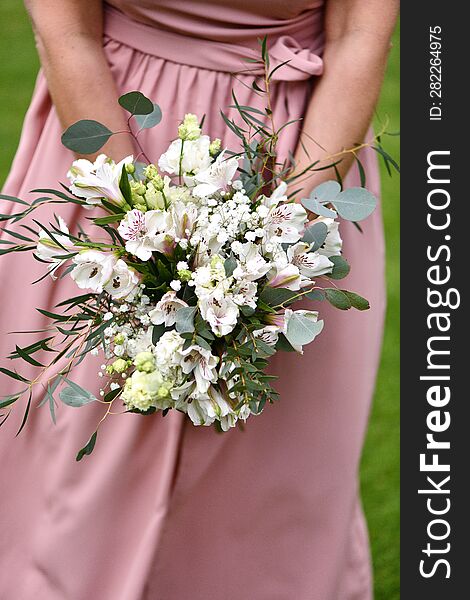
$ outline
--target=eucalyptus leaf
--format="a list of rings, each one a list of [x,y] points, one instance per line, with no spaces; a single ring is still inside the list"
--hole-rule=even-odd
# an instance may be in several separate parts
[[[153,127],[157,125],[161,122],[162,117],[162,113],[161,109],[157,104],[153,103],[153,109],[151,113],[143,115],[138,114],[134,115],[140,129],[148,129]]]
[[[298,292],[293,291],[285,288],[273,288],[266,286],[261,293],[259,299],[263,302],[269,306],[278,306],[290,302],[298,296]]]
[[[328,234],[328,228],[326,224],[322,222],[317,222],[319,223],[315,223],[306,229],[302,239],[302,241],[311,246],[310,250],[315,251],[319,249],[324,243]]]
[[[370,307],[368,300],[357,294],[349,291],[343,290],[346,295],[350,301],[351,305],[358,310],[362,311],[364,310],[368,310]]]
[[[341,310],[349,310],[352,306],[350,299],[344,291],[333,288],[325,288],[324,291],[327,299],[332,305]]]
[[[227,277],[233,276],[232,275],[238,263],[234,255],[231,255],[230,257],[226,259],[224,263],[225,273]]]
[[[288,342],[293,346],[302,346],[312,342],[315,338],[323,329],[323,321],[316,321],[303,314],[299,314],[298,312],[294,312],[289,319],[287,326],[287,330],[285,334]]]
[[[374,210],[377,204],[377,200],[374,195],[364,188],[358,187],[353,187],[343,191],[337,196],[333,202],[333,204],[339,215],[344,219],[352,221],[360,221],[368,217]]]
[[[97,431],[95,431],[90,438],[87,443],[78,453],[76,457],[76,461],[80,461],[85,455],[89,455],[92,453],[95,446],[96,441],[97,437]]]
[[[346,260],[342,256],[338,255],[339,256],[333,256],[327,257],[334,265],[332,272],[326,275],[330,278],[337,280],[342,279],[348,275],[350,271],[350,266]]]
[[[195,331],[194,322],[194,318],[198,307],[182,307],[176,311],[175,316],[176,321],[175,326],[178,333],[191,333]]]
[[[313,198],[322,203],[332,203],[341,191],[341,186],[338,182],[334,180],[330,180],[323,183],[319,185],[311,192],[310,197]]]
[[[61,401],[65,404],[69,406],[76,407],[80,407],[97,400],[95,396],[77,384],[65,378],[63,379],[68,383],[68,387],[62,389],[59,395]]]
[[[132,115],[150,115],[154,110],[154,104],[145,95],[138,91],[132,91],[121,96],[118,101],[120,105]]]
[[[81,154],[91,154],[98,151],[108,140],[114,134],[106,126],[94,120],[81,120],[70,126],[62,135],[61,140],[63,145],[74,152]]]
[[[335,211],[328,208],[319,202],[317,199],[311,197],[309,198],[305,198],[301,200],[301,204],[309,211],[317,215],[322,216],[328,218],[336,218],[337,214]]]

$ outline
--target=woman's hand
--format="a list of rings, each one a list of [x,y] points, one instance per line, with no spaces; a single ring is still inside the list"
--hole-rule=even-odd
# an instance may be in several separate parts
[[[81,119],[94,119],[104,124],[113,131],[121,131],[127,129],[125,113],[117,103],[119,95],[103,50],[103,13],[102,0],[26,0],[26,5],[32,21],[40,60],[47,80],[49,90],[63,129]],[[111,138],[102,151],[117,161],[134,151],[130,136],[123,134]]]
[[[346,174],[354,159],[351,154],[340,154],[363,140],[368,129],[379,94],[390,46],[390,40],[398,12],[399,0],[326,0],[325,29],[324,72],[317,85],[306,112],[301,138],[304,149],[300,143],[295,155],[296,165],[295,172],[299,173],[311,163],[321,161],[316,167],[329,164],[341,160],[337,167],[342,177]],[[331,168],[324,171],[315,172],[309,177],[303,176],[290,187],[297,189],[302,188],[305,195],[321,182],[336,177]]]

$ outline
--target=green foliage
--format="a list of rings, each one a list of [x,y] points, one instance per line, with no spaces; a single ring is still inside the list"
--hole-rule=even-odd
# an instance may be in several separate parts
[[[81,154],[91,154],[98,151],[108,140],[113,134],[106,126],[94,120],[81,120],[71,125],[62,135],[61,140],[64,146],[74,152]]]

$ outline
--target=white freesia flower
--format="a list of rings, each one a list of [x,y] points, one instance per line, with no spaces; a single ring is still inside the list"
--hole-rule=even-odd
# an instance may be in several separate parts
[[[95,292],[101,293],[104,287],[111,279],[117,259],[114,254],[91,249],[82,251],[73,258],[72,262],[76,265],[70,274],[72,278],[80,289],[90,289]]]
[[[199,303],[202,317],[208,322],[213,333],[218,336],[226,335],[232,331],[236,325],[238,317],[239,311],[238,307],[229,296],[225,296],[219,291],[214,294],[201,298]]]
[[[217,382],[217,372],[216,367],[220,359],[212,354],[209,350],[203,348],[196,344],[190,346],[186,349],[179,350],[181,357],[181,368],[185,374],[193,373],[195,379],[198,392],[203,393],[207,392],[211,382]]]
[[[307,220],[307,214],[304,208],[299,203],[293,203],[281,204],[271,207],[268,215],[264,221],[264,226],[267,238],[270,239],[274,237],[279,243],[294,243],[300,240],[303,231]]]
[[[130,297],[135,292],[140,281],[139,275],[135,269],[130,268],[121,258],[114,265],[110,280],[104,285],[104,289],[113,297],[116,299],[121,299]]]
[[[39,237],[36,250],[34,253],[40,259],[49,263],[48,271],[52,278],[55,279],[54,273],[57,269],[66,259],[56,258],[67,253],[61,246],[65,248],[69,251],[73,251],[74,247],[69,238],[68,235],[62,235],[55,232],[50,232],[54,239],[52,239],[42,228],[39,233]],[[58,227],[64,234],[68,234],[69,230],[64,220],[59,215],[58,220]]]
[[[236,249],[239,250],[238,254],[240,261],[238,265],[233,272],[233,276],[237,279],[243,279],[249,281],[254,281],[264,276],[271,269],[271,263],[267,262],[260,254],[260,246],[257,245],[251,242],[246,242]]]
[[[180,308],[188,306],[187,303],[177,297],[175,291],[169,291],[163,295],[163,296],[152,311],[148,312],[152,323],[156,325],[163,324],[167,327],[170,327],[174,325],[176,320],[176,313]]]
[[[238,168],[238,160],[235,158],[224,159],[224,152],[222,152],[213,163],[206,170],[202,170],[195,175],[195,179],[196,185],[193,190],[194,196],[203,197],[209,196],[220,190],[225,190],[228,185],[232,180]]]
[[[157,164],[161,170],[172,175],[178,175],[180,171],[180,160],[181,162],[181,173],[193,175],[208,168],[212,161],[209,151],[210,139],[208,135],[203,135],[194,140],[185,140],[177,139],[172,142],[166,152],[162,154]],[[183,154],[181,158],[181,151]]]
[[[123,165],[133,163],[133,157],[129,156],[125,158],[117,164],[113,161],[104,155],[100,155],[93,164],[84,158],[74,162],[68,174],[71,182],[70,190],[75,196],[85,199],[88,204],[93,205],[100,204],[103,198],[114,204],[121,206],[126,202],[119,187],[119,183],[122,171]]]
[[[340,255],[342,248],[342,240],[339,231],[339,223],[333,219],[320,216],[309,223],[309,226],[318,223],[323,223],[327,226],[328,230],[327,236],[323,245],[317,252],[327,257]]]
[[[126,241],[126,250],[140,259],[146,261],[150,259],[153,251],[158,251],[170,255],[174,249],[175,243],[174,244],[173,222],[170,213],[166,211],[156,210],[151,210],[144,213],[135,208],[127,213],[125,218],[121,222],[118,228],[119,233]]]
[[[288,247],[287,254],[289,261],[299,269],[301,275],[310,278],[319,276],[327,273],[331,273],[334,265],[326,256],[321,254],[318,252],[308,252],[309,246],[307,243],[299,242],[296,244]]]

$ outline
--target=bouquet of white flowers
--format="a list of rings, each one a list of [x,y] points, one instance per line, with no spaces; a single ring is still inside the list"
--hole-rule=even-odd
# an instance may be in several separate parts
[[[204,135],[197,117],[188,113],[178,128],[178,136],[155,164],[134,161],[132,155],[117,164],[103,153],[93,162],[79,158],[69,170],[70,191],[38,190],[48,194],[29,204],[17,198],[2,197],[25,206],[21,213],[0,216],[0,220],[18,222],[44,203],[73,202],[92,211],[91,223],[104,233],[100,240],[81,228],[72,233],[59,215],[51,225],[39,224],[38,238],[8,230],[20,243],[6,241],[2,254],[30,249],[44,263],[51,278],[70,276],[82,292],[60,303],[61,312],[40,311],[52,319],[52,333],[35,344],[15,350],[9,358],[25,360],[52,375],[30,381],[14,370],[2,369],[3,373],[22,383],[25,389],[2,400],[1,408],[10,407],[24,394],[29,394],[28,412],[33,384],[41,381],[54,420],[55,392],[66,405],[78,407],[90,402],[119,403],[127,411],[147,414],[173,409],[186,413],[195,425],[212,425],[224,431],[260,412],[278,396],[270,384],[273,377],[265,372],[270,357],[279,350],[302,352],[302,346],[311,343],[324,327],[317,310],[296,310],[293,306],[298,299],[327,300],[339,309],[368,309],[368,301],[352,292],[340,289],[333,282],[346,276],[350,268],[343,257],[338,217],[355,221],[368,217],[377,201],[364,187],[342,190],[339,181],[324,182],[300,203],[288,195],[289,167],[275,170],[274,147],[278,132],[268,132],[258,110],[235,105],[252,132],[248,138],[241,127],[224,116],[228,125],[242,140],[243,151],[239,155],[222,148],[220,140]],[[80,154],[96,152],[113,133],[96,121],[80,121],[64,132],[63,143]],[[120,103],[139,124],[140,130],[159,124],[161,109],[138,91],[121,96]],[[87,356],[102,353],[99,398],[76,384],[69,377],[75,366]],[[96,430],[76,459],[92,452],[96,438]],[[46,366],[33,355],[52,353],[53,359]]]

